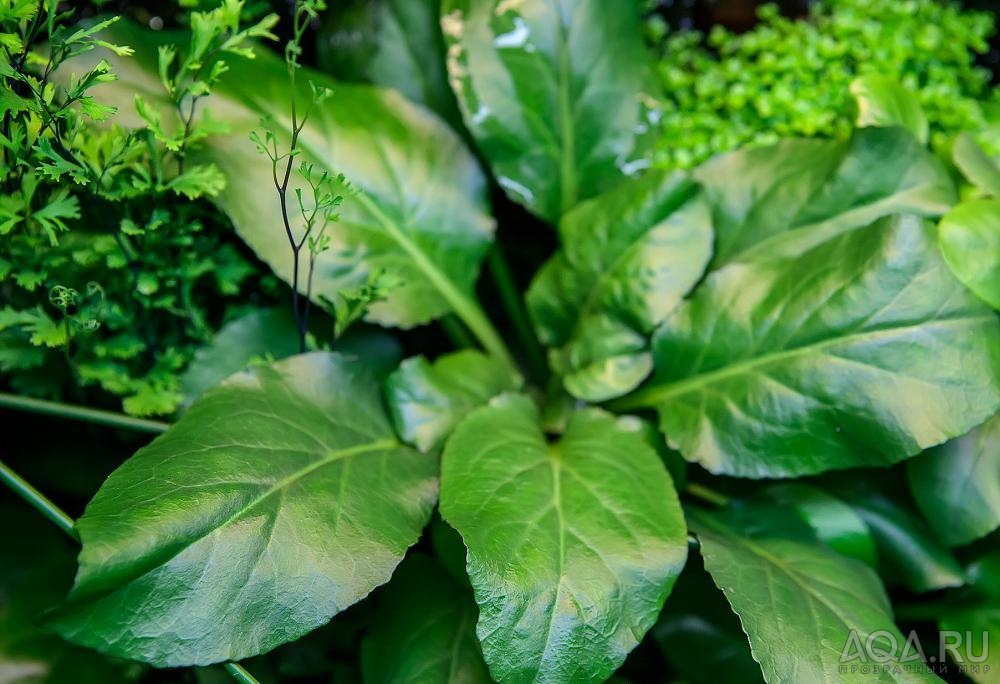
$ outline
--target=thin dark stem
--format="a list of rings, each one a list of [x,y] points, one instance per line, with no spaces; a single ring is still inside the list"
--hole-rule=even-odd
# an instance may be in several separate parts
[[[169,428],[169,423],[137,418],[112,412],[4,393],[0,393],[0,408],[4,408],[52,416],[146,433],[160,433]]]
[[[0,462],[0,480],[69,536],[75,540],[79,541],[79,536],[76,529],[74,520],[50,500],[2,462]]]
[[[74,540],[80,543],[80,538],[76,528],[74,519],[63,511],[44,495],[0,460],[0,482],[4,483]],[[228,662],[222,666],[236,681],[242,684],[260,684],[240,663]]]

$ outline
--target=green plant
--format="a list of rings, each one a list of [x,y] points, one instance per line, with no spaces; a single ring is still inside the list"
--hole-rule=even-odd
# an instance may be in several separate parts
[[[277,17],[266,17],[248,29],[239,30],[241,3],[229,2],[212,11],[192,13],[193,36],[184,51],[172,47],[161,56],[161,80],[168,96],[162,108],[150,107],[137,93],[134,104],[143,118],[130,127],[95,128],[89,121],[111,122],[118,108],[99,102],[96,88],[117,78],[104,60],[71,81],[65,80],[80,58],[100,47],[112,47],[123,58],[132,52],[100,39],[115,18],[81,29],[72,28],[71,16],[40,2],[12,2],[3,7],[5,101],[2,180],[6,191],[0,199],[0,231],[7,242],[0,264],[4,305],[0,312],[0,366],[16,390],[42,397],[83,399],[82,388],[93,385],[122,398],[125,411],[137,415],[171,414],[182,400],[178,377],[198,347],[208,341],[219,323],[247,311],[243,302],[251,288],[260,290],[261,276],[254,264],[218,232],[205,227],[224,220],[209,203],[198,199],[216,195],[226,182],[212,164],[185,166],[185,156],[211,132],[218,133],[220,124],[204,117],[195,122],[194,113],[226,66],[215,54],[247,54],[246,40],[264,36]],[[60,305],[49,294],[59,292]]]
[[[297,65],[298,23],[288,56],[230,57],[212,96],[230,131],[206,136],[187,163],[216,166],[228,182],[216,199],[246,243],[295,291],[337,314],[336,296],[359,302],[351,311],[387,328],[408,329],[452,315],[471,348],[376,363],[373,343],[332,351],[330,338],[303,334],[303,307],[255,312],[226,330],[199,359],[198,397],[172,426],[3,396],[7,405],[162,434],[115,468],[75,522],[6,466],[0,477],[83,545],[74,587],[45,623],[73,644],[159,667],[196,666],[253,658],[248,671],[273,670],[275,653],[319,639],[315,677],[372,681],[600,682],[631,666],[627,656],[641,643],[660,646],[673,674],[696,681],[864,681],[872,672],[839,669],[854,657],[877,657],[885,681],[935,681],[930,662],[909,660],[897,615],[996,637],[1000,372],[1000,322],[982,288],[982,261],[997,265],[997,252],[950,260],[941,218],[960,208],[956,176],[923,142],[925,114],[904,88],[882,79],[858,81],[860,122],[847,139],[788,139],[723,155],[687,172],[642,168],[650,111],[643,102],[649,73],[638,3],[446,0],[441,15],[443,42],[423,45],[422,60],[445,59],[469,139],[507,196],[555,227],[560,245],[521,292],[503,275],[496,279],[508,321],[528,319],[548,354],[535,369],[527,340],[512,346],[474,286],[496,232],[485,173],[461,136],[429,110],[379,86],[340,84]],[[158,85],[158,52],[187,38],[121,24],[108,35],[138,47],[126,80],[104,90],[110,104],[141,94],[150,108],[171,102]],[[329,224],[313,215],[334,193],[301,201],[298,213],[281,202],[295,159],[303,170],[304,193],[323,172],[344,174],[353,189]],[[332,96],[313,99],[309,116],[288,115],[301,76]],[[977,184],[993,182],[992,161],[966,149],[957,163]],[[303,236],[329,238],[309,253],[307,284],[298,279]],[[385,272],[397,286],[372,284]]]
[[[847,138],[855,116],[849,86],[856,76],[876,74],[899,79],[916,97],[928,115],[934,149],[946,151],[956,133],[971,132],[994,153],[1000,152],[995,131],[1000,103],[987,71],[974,65],[975,56],[987,50],[987,38],[995,31],[996,19],[991,13],[960,10],[954,3],[929,0],[823,0],[812,5],[809,16],[802,20],[785,18],[774,4],[761,7],[759,25],[741,35],[716,26],[706,38],[697,32],[672,32],[656,18],[647,26],[657,50],[657,73],[662,86],[660,132],[655,164],[669,168],[690,168],[716,154],[749,144],[769,145],[784,137],[816,135]]]

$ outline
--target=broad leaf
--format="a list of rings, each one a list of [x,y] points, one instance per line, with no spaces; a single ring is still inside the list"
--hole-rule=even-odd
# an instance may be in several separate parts
[[[915,94],[907,89],[896,79],[876,74],[869,74],[856,78],[850,85],[850,92],[854,96],[858,110],[856,123],[857,127],[887,127],[898,126],[909,130],[919,142],[926,145],[929,132],[928,120]]]
[[[354,364],[332,353],[312,353],[244,371],[205,393],[171,429],[142,449],[110,476],[77,522],[83,545],[76,584],[52,624],[68,640],[111,654],[164,666],[203,664],[250,657],[302,636],[387,581],[408,547],[417,540],[435,502],[436,460],[399,445],[381,406],[374,382]]]
[[[933,233],[916,218],[889,219],[837,238],[797,258],[734,264],[711,274],[693,296],[661,325],[654,341],[655,377],[645,386],[616,404],[620,408],[655,407],[669,444],[713,472],[748,477],[788,477],[858,466],[891,464],[965,432],[995,413],[1000,403],[1000,322],[954,279],[932,245]]]
[[[863,646],[873,632],[873,653],[885,648],[892,655],[888,638],[890,634],[900,649],[906,641],[893,623],[892,610],[884,590],[873,570],[816,542],[762,529],[747,530],[738,519],[722,514],[692,512],[689,523],[699,538],[704,565],[738,616],[749,639],[754,658],[759,662],[767,682],[920,682],[940,680],[923,672],[921,661],[899,664],[899,652],[887,659],[888,669],[872,671],[872,662],[864,673],[840,670],[844,654],[854,654],[849,641],[853,630]]]
[[[487,209],[485,180],[474,158],[443,121],[394,92],[366,85],[339,84],[317,73],[304,71],[299,80],[330,88],[336,93],[315,108],[299,140],[300,159],[316,162],[317,168],[343,173],[358,191],[343,203],[340,222],[328,231],[332,246],[318,258],[312,291],[318,302],[366,283],[370,273],[385,270],[403,282],[370,308],[367,319],[385,325],[408,327],[425,323],[450,311],[473,308],[472,291],[480,263],[491,243],[494,225]],[[231,181],[218,199],[233,221],[238,233],[279,276],[291,283],[292,258],[273,185],[271,163],[248,138],[264,117],[271,117],[285,139],[289,134],[288,111],[291,95],[284,61],[262,48],[256,59],[228,58],[230,68],[206,104],[213,113],[224,116],[229,133],[208,139],[202,152],[203,159],[214,162]],[[156,73],[156,45],[177,38],[176,34],[149,32],[121,23],[110,34],[114,40],[137,47],[136,57],[114,63],[121,80],[102,86],[102,97],[121,108],[120,123],[140,123],[129,115],[135,94],[165,107]],[[293,231],[301,237],[302,227],[293,210]],[[294,205],[293,187],[289,189],[290,203]]]
[[[964,176],[974,185],[984,192],[1000,200],[1000,162],[990,158],[968,133],[963,133],[956,138],[952,152],[953,160]]]
[[[364,81],[396,89],[412,101],[426,106],[456,125],[462,125],[454,95],[450,89],[445,63],[445,47],[441,31],[438,0],[355,0],[332,4],[323,16],[323,22],[317,36],[318,59],[322,68],[336,78],[348,81]]]
[[[523,381],[503,363],[474,350],[465,350],[446,355],[431,363],[423,357],[415,357],[405,360],[386,382],[387,403],[398,434],[407,442],[416,446],[423,451],[428,451],[440,445],[464,416],[504,391],[519,390]]]
[[[361,657],[365,682],[373,684],[409,684],[417,682],[458,682],[469,684],[492,682],[476,637],[475,628],[477,611],[470,589],[455,583],[438,563],[424,556],[415,555],[405,560],[381,596],[381,605],[371,629],[363,642]]]
[[[947,211],[955,201],[955,191],[951,178],[940,162],[906,131],[899,128],[861,128],[846,142],[811,139],[790,139],[770,147],[739,150],[707,162],[695,172],[712,206],[716,240],[714,263],[715,267],[731,262],[796,255],[839,234],[867,226],[881,217],[903,212],[936,217]]]
[[[506,194],[553,224],[578,202],[608,189],[641,163],[633,160],[637,137],[649,127],[642,89],[648,81],[650,60],[643,47],[640,17],[641,2],[634,0],[612,3],[601,0],[445,0],[442,9],[442,25],[448,49],[448,71],[467,126]]]
[[[910,504],[872,485],[873,477],[866,478],[860,483],[856,477],[845,476],[833,491],[853,508],[869,528],[877,546],[879,573],[889,586],[902,585],[913,592],[924,592],[962,585],[966,580],[963,570],[951,553],[938,540]]]
[[[504,395],[467,416],[447,443],[442,462],[441,514],[462,536],[468,548],[467,567],[480,610],[477,632],[494,678],[507,682],[602,682],[618,667],[654,622],[685,560],[687,549],[684,521],[670,478],[658,456],[645,442],[634,419],[619,419],[594,408],[574,413],[560,441],[547,443],[534,405],[524,396]]]
[[[1000,198],[964,201],[943,217],[939,225],[939,241],[944,258],[955,274],[967,287],[995,309],[1000,309]]]
[[[553,348],[549,358],[554,369],[562,375],[566,389],[577,398],[598,402],[618,396],[635,388],[653,368],[648,336],[699,279],[711,254],[712,232],[708,207],[692,182],[683,175],[654,170],[637,181],[626,182],[611,191],[579,205],[565,216],[559,225],[562,248],[538,273],[526,297],[541,342]]]
[[[951,546],[963,545],[991,532],[1000,526],[1000,414],[970,433],[927,452],[910,461],[907,472],[914,498],[938,537]]]
[[[831,494],[811,485],[795,482],[776,485],[767,489],[766,494],[770,499],[795,511],[812,529],[818,539],[840,553],[874,567],[877,562],[876,548],[872,533],[861,516],[849,505]]]

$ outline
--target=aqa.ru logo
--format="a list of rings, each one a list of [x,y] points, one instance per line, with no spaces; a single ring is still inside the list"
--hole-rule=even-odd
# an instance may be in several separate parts
[[[854,629],[849,635],[840,657],[839,673],[864,674],[875,673],[880,671],[902,673],[946,673],[950,665],[963,674],[986,674],[991,670],[990,665],[984,663],[989,655],[989,631],[980,633],[953,631],[940,631],[935,651],[926,650],[915,630],[911,631],[902,647],[893,633],[883,630],[873,632],[863,639]]]

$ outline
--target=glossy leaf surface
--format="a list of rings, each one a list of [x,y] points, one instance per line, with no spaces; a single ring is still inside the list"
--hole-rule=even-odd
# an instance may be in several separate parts
[[[420,682],[434,683],[441,682],[471,684],[492,682],[476,637],[475,628],[477,614],[476,605],[470,590],[456,583],[438,563],[425,556],[413,555],[405,560],[381,596],[381,605],[373,626],[363,642],[362,659],[364,681],[373,684],[408,684]]]
[[[669,444],[713,472],[748,477],[791,477],[841,468],[891,464],[965,432],[994,413],[1000,403],[1000,325],[994,315],[956,281],[933,247],[933,233],[916,218],[886,220],[835,239],[795,259],[734,264],[710,275],[692,298],[667,319],[654,338],[655,377],[644,387],[620,401],[620,407],[655,406]]]
[[[1000,416],[995,416],[984,424],[965,435],[920,455],[909,462],[907,472],[911,489],[918,505],[932,528],[940,539],[953,546],[966,544],[995,530],[1000,524]]]
[[[560,224],[561,250],[545,264],[528,290],[527,302],[542,344],[555,348],[549,355],[554,370],[563,375],[566,389],[578,399],[604,401],[634,389],[653,369],[648,339],[651,332],[681,300],[700,277],[711,254],[712,232],[709,210],[693,182],[681,174],[654,171],[635,181],[628,181],[609,192],[579,205],[565,216]]]
[[[443,121],[395,92],[367,85],[336,83],[323,75],[305,70],[299,78],[331,89],[336,93],[314,109],[299,141],[300,159],[314,161],[318,168],[344,174],[357,191],[340,208],[341,221],[328,233],[332,247],[318,257],[312,290],[317,301],[334,298],[339,292],[365,284],[370,272],[387,271],[403,282],[369,310],[368,321],[408,328],[431,320],[456,308],[472,307],[471,294],[480,263],[491,243],[494,225],[487,208],[485,179],[472,155]],[[266,50],[259,50],[257,59],[230,58],[230,69],[214,92],[208,106],[212,115],[225,118],[229,133],[209,139],[201,153],[232,179],[219,199],[243,240],[282,278],[291,282],[292,258],[273,185],[271,163],[248,138],[263,117],[271,117],[285,139],[290,133],[289,109],[291,97],[284,61]],[[154,33],[125,25],[113,31],[114,40],[137,47],[136,56],[114,64],[122,80],[102,87],[105,99],[120,106],[122,123],[128,123],[134,96],[139,93],[148,102],[159,102],[161,88],[156,75],[156,44],[170,40],[170,34]],[[293,222],[293,230],[300,236],[303,228]]]
[[[142,449],[109,477],[77,523],[83,546],[76,584],[52,623],[63,637],[103,652],[163,666],[202,664],[246,658],[302,636],[387,581],[408,547],[416,541],[429,518],[437,492],[435,460],[398,444],[370,378],[354,364],[334,354],[312,353],[244,371],[205,393],[171,429]]]
[[[714,265],[787,255],[796,255],[839,234],[868,226],[880,217],[903,212],[929,216],[943,215],[955,201],[955,186],[942,164],[907,131],[900,128],[861,128],[846,142],[812,139],[789,139],[770,147],[741,150],[710,160],[695,172],[712,206],[716,239]]]
[[[442,25],[448,49],[448,72],[467,127],[500,183],[510,197],[553,224],[579,201],[596,195],[620,181],[635,161],[636,138],[649,127],[641,95],[648,80],[649,61],[641,38],[640,3],[633,0],[611,3],[600,0],[520,0],[443,0]]]
[[[591,408],[573,414],[560,441],[547,444],[535,408],[525,396],[505,395],[468,415],[448,441],[442,461],[441,515],[461,534],[468,548],[467,566],[480,610],[477,632],[494,678],[507,682],[602,682],[617,668],[654,622],[685,560],[687,549],[684,521],[670,478],[656,453],[644,443],[638,424]]]
[[[856,631],[862,646],[871,634],[885,629],[901,646],[906,641],[894,624],[888,598],[874,571],[864,564],[845,557],[819,543],[777,531],[746,528],[727,514],[694,512],[689,523],[699,538],[704,565],[739,617],[752,649],[767,682],[919,682],[940,680],[930,675],[917,674],[900,666],[900,673],[894,673],[892,658],[886,671],[846,673],[838,669],[852,630]],[[876,635],[873,648],[888,647],[885,636]]]
[[[946,261],[958,278],[971,290],[995,309],[1000,309],[1000,198],[964,201],[943,217],[939,225],[939,238],[941,249]]]
[[[506,365],[477,351],[465,350],[443,356],[432,363],[422,356],[406,359],[386,381],[386,394],[390,412],[397,431],[403,440],[416,446],[423,451],[428,451],[440,445],[464,416],[504,391],[514,391],[521,387],[522,379],[514,374]]]
[[[850,86],[850,91],[855,99],[858,111],[856,123],[858,127],[887,127],[898,126],[909,130],[922,145],[928,142],[929,127],[927,118],[915,94],[907,89],[895,79],[878,74],[868,74],[855,79]]]

